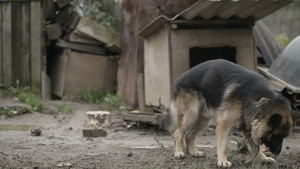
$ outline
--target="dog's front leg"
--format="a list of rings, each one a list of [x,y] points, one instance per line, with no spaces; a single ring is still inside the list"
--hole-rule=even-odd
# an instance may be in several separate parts
[[[231,126],[231,125],[226,122],[223,120],[218,120],[218,123],[216,128],[217,144],[217,148],[218,162],[218,166],[221,167],[231,167],[232,165],[232,163],[228,161],[227,160],[227,147],[229,134]]]
[[[249,142],[249,146],[250,144],[252,158],[251,159],[255,158],[255,155],[259,161],[263,163],[271,163],[276,164],[276,162],[274,158],[270,157],[266,157],[259,149],[259,144],[258,146],[250,137],[249,139],[247,135],[247,140],[250,139],[251,139]],[[246,161],[249,162],[249,161],[250,160]]]

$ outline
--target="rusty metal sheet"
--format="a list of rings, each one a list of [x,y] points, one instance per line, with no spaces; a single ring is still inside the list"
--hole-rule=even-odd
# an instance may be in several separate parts
[[[289,44],[284,50],[281,54],[274,62],[269,69],[270,73],[274,75],[288,84],[296,88],[300,91],[300,78],[299,80],[300,74],[300,47],[299,49],[300,43],[300,36],[298,36],[291,42]]]
[[[251,19],[255,22],[270,14],[279,9],[295,1],[293,0],[235,0],[200,0],[194,4],[174,17],[170,18],[166,16],[160,16],[153,21],[140,31],[139,34],[144,37],[146,37],[152,32],[153,32],[164,24],[164,23],[176,20],[191,20],[198,19],[207,20],[216,18],[221,19],[228,19],[232,18],[239,19]]]

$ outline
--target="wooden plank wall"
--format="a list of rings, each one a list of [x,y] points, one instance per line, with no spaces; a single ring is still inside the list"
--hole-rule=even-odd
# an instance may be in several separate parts
[[[25,0],[21,1],[6,1],[0,2],[0,83],[9,86],[18,84],[24,86],[30,86],[41,90],[41,77],[43,56],[42,55],[42,15],[43,17],[41,2],[36,0]]]

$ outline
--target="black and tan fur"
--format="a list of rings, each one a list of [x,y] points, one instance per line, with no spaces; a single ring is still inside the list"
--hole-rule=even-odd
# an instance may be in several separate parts
[[[232,128],[242,131],[250,141],[249,144],[252,151],[252,157],[256,155],[260,144],[264,144],[269,147],[271,152],[278,156],[281,150],[283,138],[287,136],[291,131],[293,127],[293,119],[292,114],[288,100],[272,89],[267,83],[264,77],[254,72],[247,70],[240,66],[225,60],[220,59],[204,62],[194,67],[182,75],[175,83],[173,97],[171,104],[170,112],[161,122],[161,127],[171,132],[174,132],[174,146],[176,158],[183,158],[185,155],[182,145],[184,140],[187,147],[187,152],[193,156],[198,157],[204,156],[204,153],[199,151],[195,148],[195,140],[197,133],[208,125],[211,119],[216,119],[217,125],[216,129],[217,143],[218,166],[225,167],[229,167],[233,164],[227,160],[227,146],[229,134]],[[263,153],[259,151],[256,157],[263,162],[276,162],[272,157],[266,157]]]

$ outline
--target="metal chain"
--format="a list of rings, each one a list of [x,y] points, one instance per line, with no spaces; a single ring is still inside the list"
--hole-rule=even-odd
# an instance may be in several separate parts
[[[186,166],[186,163],[181,161],[177,159],[172,155],[168,153],[168,152],[164,146],[159,140],[156,134],[154,135],[154,139],[160,147],[162,154],[166,157],[172,159],[173,162],[176,166],[181,167],[182,167]],[[243,141],[243,143],[239,148],[239,150],[241,150],[251,141],[252,137],[246,141],[247,137],[249,133],[247,133]],[[258,149],[254,157],[249,161],[246,163],[253,161],[256,157],[259,151],[259,147],[258,145]],[[238,150],[236,153],[235,153],[230,157],[227,159],[229,160],[236,156],[239,152]]]
[[[164,146],[159,140],[156,134],[154,136],[154,141],[155,139],[157,143],[160,147],[162,154],[167,158],[172,159],[173,163],[180,168],[186,166],[186,162],[181,161],[177,159],[172,155],[169,153],[168,152]]]
[[[244,141],[243,139],[243,143],[239,148],[238,146],[239,150],[241,150],[251,141],[252,137],[252,136],[246,141],[248,134],[252,134],[249,132],[245,135]],[[254,160],[256,157],[259,151],[260,147],[258,144],[258,148],[257,151],[255,155],[251,160],[247,161],[247,163],[248,163]],[[231,159],[239,153],[239,151],[236,151],[232,156],[227,159],[230,160]],[[251,151],[253,151],[252,149]]]

